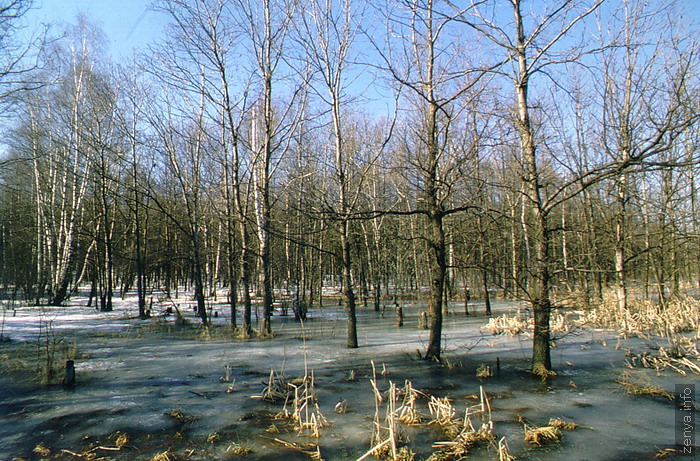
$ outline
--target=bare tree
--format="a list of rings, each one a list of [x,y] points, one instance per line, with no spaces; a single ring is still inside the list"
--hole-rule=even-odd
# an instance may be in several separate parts
[[[35,89],[41,86],[42,82],[36,79],[36,75],[30,74],[37,67],[36,62],[37,56],[42,44],[40,39],[30,36],[28,43],[20,39],[20,31],[23,29],[21,19],[33,5],[33,0],[1,0],[0,5],[0,104],[5,104],[11,102],[11,97],[18,92]]]
[[[545,376],[551,368],[550,349],[551,336],[549,326],[551,303],[552,276],[550,264],[550,252],[553,226],[548,223],[548,211],[545,198],[542,194],[542,175],[538,161],[536,132],[531,119],[532,108],[529,102],[529,90],[532,77],[555,64],[574,60],[581,56],[583,50],[576,46],[567,52],[561,45],[574,27],[595,11],[604,1],[582,2],[567,1],[546,10],[533,18],[533,23],[526,29],[521,0],[510,0],[513,22],[505,27],[506,19],[491,8],[490,2],[482,2],[470,11],[471,17],[464,22],[491,42],[511,60],[512,68],[508,71],[502,67],[501,73],[509,77],[514,86],[516,99],[516,122],[520,143],[520,161],[523,171],[523,203],[529,216],[523,220],[525,236],[534,244],[530,262],[532,282],[528,287],[528,297],[532,304],[535,318],[535,328],[533,340],[532,371]]]
[[[429,250],[430,298],[430,336],[425,358],[440,359],[441,351],[444,293],[447,268],[444,217],[468,208],[472,205],[457,204],[453,208],[449,203],[451,174],[456,171],[459,164],[450,158],[450,126],[464,106],[463,100],[475,99],[479,93],[479,83],[486,72],[480,68],[456,64],[458,56],[462,56],[461,42],[453,33],[454,22],[466,10],[451,11],[446,3],[436,0],[400,0],[386,10],[388,32],[385,47],[369,36],[380,56],[381,68],[386,71],[397,86],[405,90],[418,121],[417,125],[409,128],[416,134],[405,138],[416,145],[405,146],[411,154],[406,160],[417,175],[420,189],[415,207],[406,213],[424,216],[427,222],[424,238]]]
[[[306,55],[304,62],[311,67],[319,82],[319,87],[312,86],[316,95],[328,108],[331,115],[334,167],[339,196],[339,202],[334,212],[340,227],[341,258],[343,271],[343,291],[345,307],[347,312],[347,347],[358,348],[356,318],[356,297],[353,289],[350,231],[350,214],[357,199],[357,193],[353,201],[350,189],[351,173],[348,149],[345,142],[346,130],[343,115],[343,111],[347,101],[346,90],[348,83],[347,69],[352,58],[351,51],[353,41],[357,34],[355,11],[351,0],[312,0],[300,16],[300,42],[305,44]]]
[[[272,208],[271,190],[273,173],[291,143],[293,130],[303,112],[303,85],[293,85],[292,93],[285,102],[273,95],[283,77],[280,73],[291,24],[298,6],[298,0],[273,1],[268,0],[252,3],[248,0],[236,0],[238,25],[243,31],[252,54],[252,65],[255,77],[254,86],[258,91],[257,101],[253,103],[250,134],[251,170],[259,248],[260,273],[262,289],[263,319],[261,330],[267,334],[271,333],[270,319],[273,307],[272,254],[271,244],[272,230],[271,212]]]
[[[626,0],[611,14],[610,23],[614,24],[612,42],[617,46],[608,48],[601,58],[603,73],[600,85],[604,88],[601,140],[606,153],[619,167],[613,178],[616,192],[615,213],[615,243],[614,252],[617,302],[621,309],[627,309],[627,265],[636,255],[630,254],[628,220],[631,175],[641,169],[656,168],[665,164],[667,174],[676,162],[664,161],[663,157],[690,123],[698,116],[685,111],[684,94],[695,60],[694,45],[684,46],[681,53],[671,24],[663,25],[673,8],[673,2],[661,2],[653,5],[635,0]]]
[[[241,5],[233,0],[200,0],[193,2],[178,0],[163,0],[157,5],[173,19],[173,39],[169,46],[170,50],[164,57],[164,62],[170,62],[169,71],[160,76],[176,87],[183,87],[194,93],[199,93],[206,100],[208,123],[218,127],[221,155],[220,160],[224,205],[223,219],[226,224],[227,260],[232,324],[236,325],[236,308],[238,292],[237,278],[240,277],[243,300],[243,328],[247,336],[252,332],[251,312],[252,308],[250,293],[253,272],[254,256],[248,210],[249,204],[247,187],[251,187],[251,182],[246,186],[245,179],[249,166],[244,157],[244,142],[242,138],[242,128],[250,109],[248,99],[253,71],[244,67],[248,60],[237,56],[235,47],[240,44],[243,28],[238,25]],[[241,245],[235,270],[235,244]]]
[[[128,209],[130,240],[132,244],[133,263],[135,272],[139,317],[143,319],[147,318],[146,300],[147,286],[147,237],[149,233],[149,215],[146,184],[150,183],[150,169],[146,167],[149,158],[144,154],[146,142],[145,138],[146,120],[143,102],[147,93],[143,80],[143,73],[138,72],[136,62],[119,68],[116,80],[120,85],[117,90],[120,106],[118,113],[118,129],[124,141],[123,151],[121,155],[125,170],[123,181],[123,201]]]

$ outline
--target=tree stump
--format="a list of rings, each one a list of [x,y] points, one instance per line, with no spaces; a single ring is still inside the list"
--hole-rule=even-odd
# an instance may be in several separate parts
[[[397,307],[396,305],[397,321],[397,325],[398,327],[402,327],[404,323],[403,312],[402,306],[398,305]]]
[[[65,376],[63,382],[63,386],[66,388],[71,389],[75,387],[75,365],[73,360],[66,360]]]
[[[427,312],[423,311],[425,312],[421,312],[419,319],[418,328],[424,330],[428,328]]]

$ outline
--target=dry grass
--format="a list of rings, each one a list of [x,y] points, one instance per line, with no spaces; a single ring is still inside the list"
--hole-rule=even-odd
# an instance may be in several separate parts
[[[214,444],[218,443],[221,439],[221,437],[219,433],[217,432],[213,432],[209,434],[207,438],[207,443]]]
[[[677,455],[682,453],[681,450],[673,448],[669,448],[659,449],[657,446],[657,453],[655,454],[655,458],[658,459],[665,459],[669,458],[669,456],[673,455]]]
[[[436,442],[432,447],[439,449],[428,458],[429,461],[444,461],[459,460],[467,456],[474,447],[479,446],[493,444],[495,441],[492,424],[482,424],[479,429],[475,429],[471,422],[471,420],[467,417],[463,428],[452,441]]]
[[[493,335],[507,335],[511,338],[522,334],[527,337],[532,337],[532,333],[534,329],[534,321],[531,317],[527,317],[519,307],[515,316],[511,316],[504,314],[498,317],[492,317],[486,325],[480,328],[487,330]],[[550,331],[555,336],[565,334],[571,331],[574,324],[569,313],[563,314],[557,310],[552,310],[550,317]]]
[[[561,431],[559,427],[551,426],[551,425],[539,427],[524,425],[525,437],[524,439],[526,443],[539,446],[548,443],[559,441],[561,438]]]
[[[493,335],[501,335],[505,334],[511,337],[513,337],[526,332],[530,329],[532,329],[532,321],[530,320],[523,319],[519,310],[516,316],[510,316],[507,314],[503,314],[498,317],[494,317],[490,318],[488,323],[481,328],[488,330]]]
[[[480,391],[480,403],[467,408],[463,421],[454,417],[454,409],[448,399],[432,399],[434,420],[430,422],[439,424],[451,440],[436,442],[432,447],[439,449],[428,458],[429,461],[447,461],[463,459],[474,447],[494,444],[496,439],[494,434],[489,401],[481,386]],[[478,418],[482,424],[477,430],[472,422],[472,416]]]
[[[137,335],[154,334],[166,334],[171,335],[173,332],[173,323],[165,318],[154,318],[149,323],[145,325],[141,325],[137,326]]]
[[[187,423],[192,422],[197,420],[197,418],[193,416],[187,415],[180,410],[182,409],[176,408],[164,414],[182,423]]]
[[[490,366],[483,364],[482,364],[477,368],[476,373],[476,377],[482,379],[484,379],[489,378],[494,376]]]
[[[34,447],[33,452],[39,456],[42,457],[46,457],[51,456],[51,450],[42,443],[40,443]]]
[[[273,370],[271,370],[266,387],[263,390],[260,396],[253,396],[272,403],[280,401],[286,401],[290,393],[289,381],[285,375],[277,373]]]
[[[237,443],[231,443],[227,448],[225,453],[229,456],[238,456],[247,455],[252,453],[252,449]]]
[[[320,447],[316,444],[311,443],[307,443],[301,444],[293,442],[289,442],[278,438],[275,438],[272,440],[278,443],[289,449],[295,450],[309,456],[313,460],[319,461],[323,461],[320,450]]]
[[[633,368],[639,366],[656,370],[658,372],[670,369],[684,376],[689,371],[696,374],[700,374],[700,365],[696,362],[700,361],[700,351],[698,351],[696,343],[692,339],[682,336],[674,335],[668,339],[668,346],[659,346],[657,356],[648,352],[634,353],[628,349],[626,355],[627,356],[626,363],[628,367]]]
[[[531,373],[536,376],[540,377],[544,382],[549,378],[557,375],[557,373],[552,370],[548,370],[543,364],[538,364],[532,367]]]
[[[115,447],[120,448],[120,449],[128,445],[129,441],[129,437],[127,434],[118,431],[111,435],[109,438],[114,441],[114,443]]]
[[[65,361],[84,356],[79,353],[75,341],[68,341],[61,337],[54,337],[55,341],[50,341],[49,347],[50,359],[47,360],[46,341],[20,342],[15,343],[11,342],[2,343],[2,354],[0,354],[0,374],[11,376],[19,382],[32,383],[37,383],[42,385],[57,384],[61,382],[65,374]]]
[[[157,454],[151,458],[150,459],[149,461],[175,461],[179,459],[180,459],[180,457],[168,449],[164,452]]]
[[[624,372],[616,382],[625,388],[625,390],[628,394],[640,396],[662,397],[663,398],[672,401],[674,400],[674,395],[664,389],[647,382],[643,383],[633,382],[629,373]]]
[[[549,421],[548,426],[554,427],[563,430],[574,430],[582,426],[570,421],[565,421],[559,418],[551,418]]]
[[[620,308],[613,292],[604,296],[603,301],[582,316],[579,323],[602,328],[617,330],[621,336],[636,336],[647,339],[651,335],[662,337],[669,337],[682,332],[698,331],[700,327],[700,302],[690,297],[677,297],[671,300],[663,307],[646,300],[636,300],[631,296],[626,310]]]

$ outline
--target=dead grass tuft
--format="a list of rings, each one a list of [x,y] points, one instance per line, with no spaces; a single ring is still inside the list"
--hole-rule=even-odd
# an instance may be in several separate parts
[[[32,451],[36,454],[41,457],[47,457],[51,456],[51,450],[45,445],[42,442],[37,445],[36,445]]]
[[[645,383],[633,382],[629,373],[625,372],[621,376],[616,382],[625,388],[626,392],[632,395],[642,396],[661,397],[673,401],[675,396],[671,393],[659,387],[647,382]]]
[[[432,447],[439,449],[428,458],[429,461],[444,461],[459,460],[466,456],[474,447],[494,444],[496,439],[494,434],[489,401],[482,387],[480,389],[480,403],[467,408],[463,421],[454,417],[450,401],[436,399],[437,405],[434,415],[441,419],[430,422],[440,424],[445,433],[451,440],[447,441],[436,442]],[[477,430],[471,420],[472,415],[480,419],[481,425]]]
[[[182,423],[187,423],[191,422],[196,421],[197,418],[193,416],[187,415],[180,410],[182,409],[176,408],[164,414]]]
[[[259,398],[272,403],[288,399],[290,391],[289,381],[284,374],[277,373],[271,369],[267,384]]]
[[[639,353],[635,353],[631,350],[627,350],[626,357],[626,363],[628,367],[633,368],[639,366],[656,370],[658,372],[670,369],[684,376],[689,371],[696,374],[700,374],[700,366],[697,361],[700,361],[700,351],[698,351],[696,343],[693,339],[676,335],[668,338],[668,346],[658,346],[658,353],[654,355],[646,351]]]
[[[175,461],[179,459],[180,459],[180,457],[168,449],[164,452],[157,454],[151,458],[150,459],[149,461]]]
[[[539,427],[524,425],[525,436],[524,440],[527,443],[539,446],[543,444],[559,441],[561,438],[561,431],[559,427],[551,426],[551,425]]]
[[[551,418],[549,421],[548,426],[554,427],[563,430],[574,430],[582,426],[570,421],[565,421],[560,418]]]
[[[489,378],[494,376],[490,366],[483,364],[482,364],[477,368],[476,373],[476,377],[482,379],[484,379]]]
[[[115,446],[120,449],[128,445],[129,441],[129,436],[123,432],[117,431],[109,437],[110,439],[114,441]]]
[[[453,426],[457,423],[455,421],[456,411],[451,401],[448,397],[438,398],[430,395],[428,406],[432,419],[429,424],[436,424],[444,427]]]
[[[251,454],[253,452],[250,448],[237,443],[233,443],[228,446],[226,450],[226,454],[230,456],[238,456]]]
[[[429,461],[447,461],[463,459],[474,447],[492,444],[495,442],[492,423],[483,423],[479,429],[475,429],[468,415],[464,421],[464,425],[457,435],[450,441],[444,441],[433,443],[433,448],[439,449],[428,458]]]
[[[513,317],[503,313],[500,317],[492,317],[486,325],[480,328],[487,330],[493,335],[507,335],[511,338],[522,334],[527,337],[532,337],[532,333],[534,329],[534,320],[526,315],[519,308],[517,312]],[[554,336],[569,333],[574,325],[569,313],[563,314],[557,310],[552,310],[550,317],[550,331]]]
[[[207,443],[214,444],[218,443],[221,439],[221,437],[219,433],[217,432],[212,432],[214,433],[210,433],[207,438]]]
[[[507,314],[503,314],[498,317],[494,317],[490,318],[488,323],[481,328],[488,330],[493,335],[501,335],[505,334],[511,337],[514,337],[520,334],[528,331],[532,324],[532,321],[521,318],[520,310],[516,316],[510,316]]]

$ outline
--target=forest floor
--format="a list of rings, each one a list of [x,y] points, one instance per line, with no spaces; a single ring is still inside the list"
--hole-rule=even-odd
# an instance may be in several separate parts
[[[203,331],[191,310],[181,308],[188,324],[176,325],[173,316],[155,315],[166,304],[154,306],[154,318],[138,321],[133,300],[117,301],[114,312],[104,314],[85,307],[85,299],[78,299],[61,308],[23,307],[3,310],[0,340],[0,459],[180,460],[193,459],[309,460],[319,455],[326,460],[357,460],[371,449],[376,407],[372,379],[384,397],[378,413],[385,418],[386,392],[393,384],[404,389],[408,380],[419,393],[414,407],[422,422],[398,425],[401,445],[408,447],[420,461],[439,451],[433,444],[450,440],[439,424],[430,424],[429,397],[448,397],[455,410],[454,419],[463,418],[483,390],[488,397],[495,440],[505,437],[511,454],[522,460],[605,460],[686,459],[676,449],[674,437],[676,406],[665,396],[629,395],[619,381],[655,386],[673,394],[676,384],[700,384],[698,375],[627,367],[625,354],[654,352],[664,340],[621,338],[614,332],[581,326],[558,340],[551,356],[558,375],[544,381],[528,373],[531,344],[528,334],[495,336],[482,327],[488,322],[480,302],[471,303],[478,313],[465,316],[460,302],[445,320],[443,364],[420,359],[429,331],[418,329],[419,315],[426,305],[404,301],[405,325],[399,329],[393,312],[358,311],[359,349],[346,349],[345,313],[337,304],[311,310],[303,327],[291,317],[274,316],[274,338],[235,339],[225,323],[223,305],[215,326]],[[285,401],[270,402],[260,398],[269,382],[271,371],[299,386],[300,377],[312,375],[317,408],[310,404],[304,409],[319,412],[328,420],[315,438],[284,417]],[[560,440],[539,446],[524,442],[524,426],[546,426],[552,417],[576,423],[577,429],[562,431]],[[65,390],[60,383],[66,358],[75,359],[76,388]],[[482,460],[500,459],[495,443],[471,449],[467,459]],[[39,385],[38,376],[53,353],[54,383]],[[518,310],[517,302],[496,301],[493,316]],[[477,369],[488,366],[494,376],[477,378]]]

